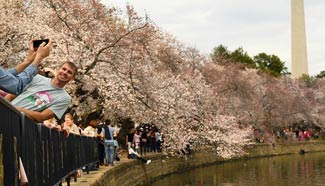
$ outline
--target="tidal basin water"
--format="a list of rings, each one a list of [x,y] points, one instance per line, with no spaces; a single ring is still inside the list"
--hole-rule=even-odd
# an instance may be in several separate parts
[[[175,174],[164,178],[152,184],[152,186],[325,186],[325,152],[321,153],[307,153],[303,155],[298,154],[294,155],[278,156],[274,157],[226,162],[221,164],[195,169],[185,172],[179,174]]]

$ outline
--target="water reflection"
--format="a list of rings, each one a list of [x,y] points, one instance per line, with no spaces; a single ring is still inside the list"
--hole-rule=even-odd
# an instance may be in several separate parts
[[[176,174],[165,178],[154,183],[153,186],[305,186],[309,185],[316,186],[325,186],[325,153],[308,153],[310,154],[298,155],[292,155],[258,159],[250,160],[235,161],[208,167],[196,169],[180,174]]]

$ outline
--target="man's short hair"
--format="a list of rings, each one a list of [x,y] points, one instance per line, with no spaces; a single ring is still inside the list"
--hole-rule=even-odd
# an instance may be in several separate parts
[[[67,61],[63,63],[60,67],[60,68],[65,64],[66,64],[71,67],[74,71],[73,77],[74,76],[77,74],[78,68],[73,62]]]

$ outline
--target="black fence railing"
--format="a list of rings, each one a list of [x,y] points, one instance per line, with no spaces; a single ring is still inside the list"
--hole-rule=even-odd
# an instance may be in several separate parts
[[[95,138],[70,134],[69,137],[65,137],[63,133],[48,128],[32,121],[18,111],[7,101],[0,97],[0,186],[16,186],[20,185],[20,171],[24,168],[28,181],[28,185],[33,186],[46,186],[57,185],[67,176],[78,169],[94,163],[98,161],[97,143]]]

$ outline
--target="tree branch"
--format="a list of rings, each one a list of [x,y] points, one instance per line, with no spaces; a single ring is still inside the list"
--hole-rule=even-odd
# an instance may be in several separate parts
[[[95,54],[95,58],[93,62],[89,65],[86,68],[85,72],[86,74],[96,66],[99,61],[99,56],[104,52],[109,49],[114,47],[124,38],[134,32],[138,30],[140,30],[144,28],[149,24],[147,23],[142,26],[129,31],[126,33],[122,35],[114,41],[114,42],[107,46],[101,49],[96,53],[98,54]]]

